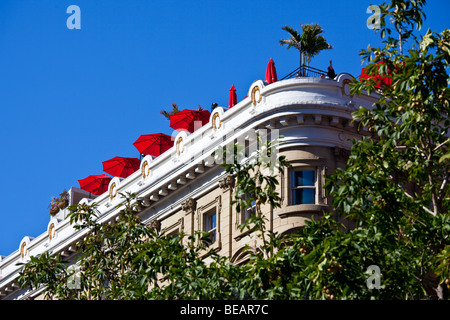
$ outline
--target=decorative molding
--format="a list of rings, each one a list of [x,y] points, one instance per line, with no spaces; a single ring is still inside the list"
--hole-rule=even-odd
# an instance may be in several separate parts
[[[222,126],[222,122],[220,118],[220,116],[218,112],[217,112],[213,114],[212,119],[212,126],[214,131],[217,131]]]
[[[262,97],[259,86],[254,86],[251,92],[252,105],[253,103],[254,107],[257,103],[261,102],[262,98]]]
[[[147,160],[145,160],[142,165],[141,172],[142,177],[145,178],[149,175],[149,164]]]
[[[287,218],[285,217],[296,215],[300,215],[300,216],[304,215],[306,221],[307,220],[308,220],[310,216],[308,216],[312,213],[319,215],[328,210],[329,208],[327,205],[323,204],[302,204],[298,205],[290,205],[275,209],[275,214],[282,218]]]
[[[20,256],[22,259],[28,256],[29,254],[29,249],[28,249],[33,238],[28,237],[30,236],[25,236],[22,240],[20,244],[19,250],[20,254]]]
[[[350,89],[349,84],[353,82],[349,79],[344,79],[342,82],[342,88],[341,86],[342,95],[345,96],[349,96],[353,97],[354,96],[350,94]]]
[[[159,220],[155,219],[151,221],[150,220],[149,227],[159,232],[161,229],[161,222]]]
[[[235,181],[235,180],[234,176],[230,175],[228,175],[228,176],[221,180],[219,180],[219,186],[221,189],[226,190],[234,187]]]
[[[196,210],[196,206],[197,202],[195,199],[191,198],[189,198],[189,199],[182,203],[181,206],[182,210],[186,212],[187,214],[192,213]]]
[[[57,237],[57,233],[56,230],[61,220],[54,217],[52,217],[49,222],[47,228],[47,237],[49,242],[53,240]]]
[[[114,182],[110,185],[109,190],[109,196],[111,200],[116,197],[117,193],[117,186],[115,182]]]
[[[140,167],[141,175],[141,176],[144,181],[147,177],[151,176],[151,172],[150,167],[154,157],[150,155],[146,155],[141,161]]]
[[[178,156],[179,156],[184,152],[185,148],[184,144],[183,139],[184,138],[180,137],[176,140],[176,151]]]
[[[126,183],[117,182],[116,186],[122,191],[131,191],[145,198],[147,209],[144,217],[150,217],[150,212],[156,215],[165,224],[164,217],[179,209],[179,204],[185,200],[183,210],[194,213],[198,204],[195,199],[188,199],[199,192],[188,188],[190,179],[201,175],[202,168],[194,169],[200,159],[191,160],[199,155],[203,157],[205,153],[216,149],[235,128],[262,128],[271,119],[275,126],[292,133],[291,138],[282,145],[285,150],[310,144],[331,147],[340,146],[335,152],[338,157],[345,157],[351,142],[347,140],[360,134],[369,134],[366,127],[359,129],[358,124],[351,121],[352,106],[356,105],[371,108],[379,96],[375,94],[358,96],[355,100],[346,94],[350,79],[349,75],[339,75],[336,81],[325,81],[313,78],[302,78],[285,80],[266,86],[261,80],[257,80],[248,88],[248,97],[233,108],[225,111],[220,107],[215,108],[209,125],[189,135],[181,132],[175,138],[181,137],[185,148],[184,153],[177,155],[182,149],[173,148],[157,159],[147,155],[141,162],[140,171],[126,179]],[[83,237],[83,233],[68,227],[68,222],[54,222],[54,227],[48,227],[41,236],[32,242],[23,240],[15,252],[0,261],[1,274],[4,278],[0,282],[2,293],[8,284],[6,279],[14,278],[20,268],[15,265],[21,258],[21,252],[24,256],[42,253],[48,248],[58,248],[67,243]],[[87,196],[81,200],[80,204],[96,203],[100,213],[105,220],[113,219],[118,210],[110,199],[109,193],[98,196]],[[225,190],[232,187],[234,182],[232,177],[215,176],[213,180],[201,186],[201,190],[211,190],[219,187]],[[159,198],[164,199],[158,193],[161,187],[166,187],[169,193],[176,188],[174,180],[178,186],[176,193],[166,201],[170,202],[169,206],[151,207]],[[324,131],[328,135],[324,138],[321,134],[309,135],[308,127],[314,127],[316,120],[321,126],[320,130],[329,125],[334,126]],[[212,157],[203,163],[205,172],[207,167],[219,165]],[[197,216],[193,214],[184,220],[188,229],[195,224],[189,221]],[[306,135],[299,137],[296,129],[305,130]],[[121,202],[120,197],[115,197],[114,202]],[[336,130],[343,125],[344,130]],[[223,229],[229,228],[225,223]],[[219,116],[215,114],[218,109]]]
[[[48,236],[49,240],[52,240],[55,236],[55,224],[53,223],[51,223],[48,229]]]
[[[172,135],[172,139],[176,142],[174,143],[175,151],[176,155],[179,157],[186,153],[188,137],[191,134],[186,131],[180,131],[174,138]],[[177,157],[172,157],[175,161],[179,159]]]
[[[28,251],[26,248],[27,244],[26,242],[22,242],[20,248],[20,252],[21,258],[23,258],[27,255]]]
[[[183,232],[184,228],[184,218],[182,217],[179,219],[174,223],[169,226],[162,229],[164,231],[165,235],[174,234],[174,233],[176,230],[178,234],[179,233]]]

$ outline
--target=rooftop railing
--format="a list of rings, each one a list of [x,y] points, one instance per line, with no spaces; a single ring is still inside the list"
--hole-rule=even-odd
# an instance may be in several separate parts
[[[293,78],[298,77],[326,77],[327,75],[327,71],[322,70],[305,65],[302,65],[296,69],[291,72],[280,80],[284,80]]]

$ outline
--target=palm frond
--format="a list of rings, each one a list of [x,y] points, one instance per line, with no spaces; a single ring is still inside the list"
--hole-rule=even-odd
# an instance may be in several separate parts
[[[295,40],[289,39],[285,39],[287,40],[280,40],[280,45],[287,45],[287,49],[290,49],[291,47],[298,48],[297,46],[297,42],[293,41]]]
[[[300,65],[305,64],[305,60],[309,63],[312,58],[323,50],[332,48],[332,46],[326,42],[325,38],[322,36],[323,30],[321,26],[316,23],[306,24],[302,23],[301,26],[302,32],[301,34],[293,28],[287,25],[281,28],[292,36],[290,39],[283,39],[279,41],[280,45],[287,45],[287,49],[294,47],[299,50],[300,54]]]
[[[172,110],[170,111],[164,110],[164,109],[160,111],[160,115],[161,114],[168,120],[170,120],[170,116],[177,113],[181,111],[178,107],[176,103],[173,103],[172,106]]]
[[[298,31],[291,27],[287,25],[281,28],[281,29],[288,32],[291,35],[292,39],[293,39],[297,41],[301,41],[301,36],[298,32]]]

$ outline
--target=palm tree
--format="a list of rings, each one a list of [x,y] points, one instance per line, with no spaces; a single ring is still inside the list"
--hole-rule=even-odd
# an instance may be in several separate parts
[[[326,49],[330,49],[333,47],[326,42],[325,38],[321,34],[323,33],[323,29],[316,22],[311,24],[301,24],[302,31],[301,35],[297,30],[289,26],[282,27],[282,30],[287,31],[292,37],[288,39],[280,40],[280,45],[287,45],[287,49],[293,47],[299,50],[300,56],[300,69],[305,65],[309,66],[309,64],[313,56],[317,55],[321,51]]]
[[[289,49],[293,47],[297,49],[299,51],[300,55],[300,69],[303,64],[304,57],[303,44],[303,34],[300,34],[297,30],[287,25],[283,27],[282,26],[282,30],[287,31],[291,36],[291,38],[289,39],[280,40],[280,45],[287,45],[287,49]]]
[[[175,102],[174,104],[173,102],[172,106],[172,110],[170,111],[164,110],[164,109],[160,111],[160,115],[161,114],[168,120],[170,120],[170,116],[181,111]]]
[[[306,57],[308,68],[310,62],[312,58],[323,50],[330,49],[333,47],[326,42],[325,38],[322,36],[323,30],[320,25],[314,23],[312,24],[306,24],[302,25],[304,42],[303,50]]]

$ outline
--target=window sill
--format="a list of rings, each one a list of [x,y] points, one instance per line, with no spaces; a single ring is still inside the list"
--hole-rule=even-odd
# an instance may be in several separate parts
[[[212,250],[218,252],[221,250],[222,246],[220,239],[220,234],[218,231],[216,235],[218,237],[215,242],[211,243],[208,245],[204,245],[204,246],[200,253],[200,256],[205,257],[208,253],[208,252]]]
[[[301,204],[299,205],[291,205],[281,208],[277,209],[276,212],[281,218],[285,217],[291,214],[298,213],[304,214],[309,213],[322,213],[323,210],[328,211],[329,208],[328,205],[322,204]]]

